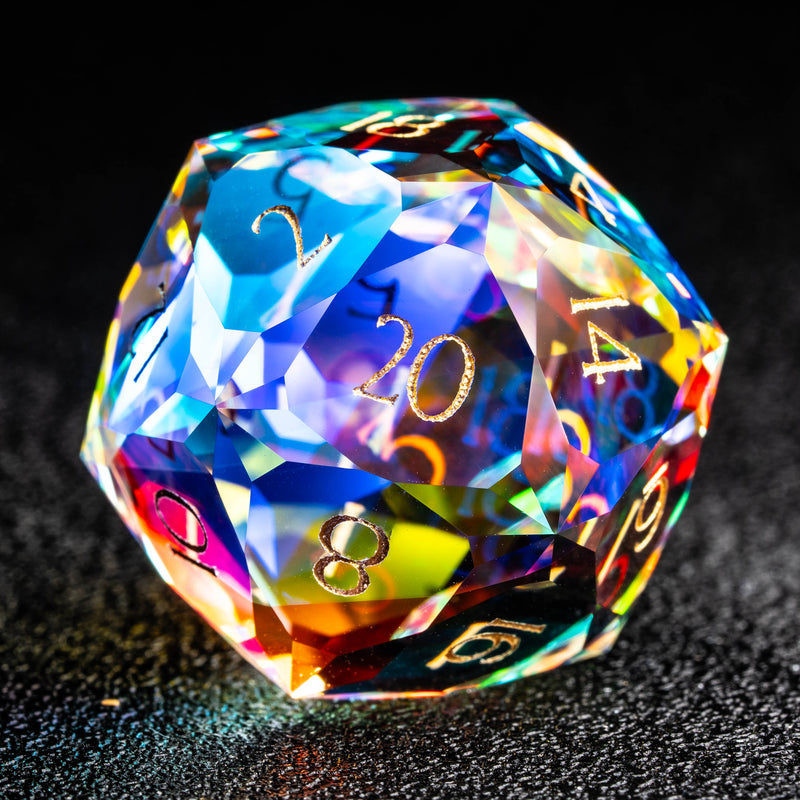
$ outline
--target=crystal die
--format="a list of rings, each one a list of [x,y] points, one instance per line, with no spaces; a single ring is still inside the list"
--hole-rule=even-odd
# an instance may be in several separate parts
[[[343,104],[196,141],[121,292],[89,416],[82,458],[164,580],[261,671],[293,696],[363,697],[429,695],[508,681],[608,651],[656,565],[669,531],[686,502],[728,340],[673,258],[633,206],[559,136],[508,101],[437,98]]]

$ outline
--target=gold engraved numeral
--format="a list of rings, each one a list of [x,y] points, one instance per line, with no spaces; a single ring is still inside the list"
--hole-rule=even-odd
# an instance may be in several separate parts
[[[318,583],[329,592],[342,596],[354,596],[364,593],[370,585],[370,579],[366,567],[378,565],[387,557],[389,549],[389,540],[382,528],[365,519],[348,515],[335,515],[326,521],[322,526],[319,533],[319,540],[327,554],[319,558],[313,566],[313,574]],[[373,555],[364,559],[354,559],[346,556],[332,545],[332,535],[338,525],[349,522],[363,525],[372,531],[377,539],[377,548]],[[355,568],[358,576],[357,586],[350,589],[341,588],[330,583],[325,576],[325,569],[332,563],[346,564]]]
[[[593,362],[582,362],[583,374],[585,378],[595,374],[597,385],[605,382],[605,374],[611,372],[641,370],[642,366],[640,357],[593,322],[588,321],[587,326],[593,357]],[[571,311],[573,315],[584,311],[629,306],[629,301],[620,295],[607,298],[570,299]],[[599,356],[598,337],[622,353],[625,357],[620,359],[610,360],[601,360]]]
[[[629,301],[621,295],[617,295],[607,298],[598,298],[570,299],[571,311],[573,315],[582,311],[604,309],[614,307],[625,307],[630,305]]]
[[[352,132],[358,129],[369,125],[381,120],[384,120],[393,113],[389,110],[384,111],[380,111],[367,117],[355,121],[346,125],[341,126],[341,130]]]
[[[360,396],[368,398],[387,405],[393,405],[400,396],[396,394],[389,397],[378,395],[368,392],[367,388],[375,383],[397,365],[409,350],[413,342],[413,331],[411,325],[405,320],[392,314],[385,314],[378,318],[376,326],[383,327],[387,322],[396,321],[403,326],[404,334],[402,343],[387,364],[361,385],[353,389],[354,393]]]
[[[423,346],[413,362],[407,382],[407,393],[412,410],[421,420],[436,422],[441,422],[453,416],[467,398],[472,385],[475,373],[475,359],[468,345],[460,338],[451,334],[444,334],[431,339]],[[452,341],[458,344],[462,351],[464,362],[464,368],[456,395],[448,407],[443,411],[434,415],[429,415],[422,411],[417,400],[419,375],[426,359],[435,346],[446,341]]]
[[[381,111],[369,116],[344,126],[340,129],[350,132],[357,130],[362,127],[366,128],[368,134],[398,138],[415,138],[429,134],[430,129],[442,127],[445,122],[425,115],[417,114],[402,115],[386,120],[391,115],[391,111]],[[408,132],[386,130],[391,128],[411,128]]]
[[[159,489],[154,496],[154,505],[157,516],[168,533],[181,545],[191,551],[198,554],[206,552],[208,545],[208,535],[199,513],[193,506],[179,495],[167,489]],[[171,503],[180,507],[186,514],[185,532],[183,536],[171,527],[168,521],[163,507],[165,503]],[[216,569],[203,564],[172,545],[171,549],[174,554],[211,573],[216,575]]]
[[[520,637],[513,633],[483,630],[490,627],[533,633],[542,633],[547,626],[509,621],[498,617],[490,622],[475,623],[471,625],[442,652],[425,665],[434,671],[447,663],[463,664],[475,661],[485,665],[496,663],[505,659],[518,649],[521,643]],[[484,649],[473,653],[458,652],[462,647],[473,641],[484,645]]]
[[[641,360],[634,352],[590,321],[587,324],[590,338],[593,357],[593,362],[582,362],[583,376],[596,375],[597,385],[605,382],[604,373],[611,372],[638,370],[642,369]],[[597,338],[601,338],[624,354],[626,358],[609,361],[600,361]]]
[[[452,334],[443,334],[428,341],[420,350],[412,364],[406,384],[407,394],[412,411],[423,421],[440,422],[445,421],[455,414],[467,398],[473,382],[475,373],[475,359],[469,346],[459,337]],[[435,346],[448,341],[455,342],[461,348],[464,359],[464,368],[457,392],[453,400],[445,410],[437,414],[429,415],[420,408],[418,400],[418,386],[420,374],[426,360]],[[403,325],[404,337],[400,346],[385,366],[362,384],[352,389],[355,394],[392,406],[400,395],[382,396],[368,392],[367,388],[375,383],[397,365],[409,350],[413,342],[413,330],[409,322],[395,315],[387,314],[381,316],[377,322],[377,327],[381,327],[390,321],[395,321]]]
[[[649,480],[643,490],[641,499],[636,498],[598,574],[598,585],[604,581],[615,561],[621,545],[628,533],[632,524],[637,534],[646,534],[632,546],[635,553],[642,552],[651,542],[659,526],[664,514],[666,497],[669,489],[669,482],[665,474],[668,468],[668,463],[664,463]],[[658,494],[648,515],[644,519],[644,512],[651,498],[657,489]]]
[[[414,138],[426,135],[434,128],[442,127],[444,122],[423,115],[413,114],[399,116],[388,122],[380,122],[369,125],[366,129],[368,133],[383,136],[389,136],[397,138]],[[398,127],[413,128],[410,132],[396,132],[385,131],[386,127]]]
[[[590,204],[598,210],[609,225],[616,227],[615,215],[607,209],[589,180],[581,172],[575,172],[570,185],[570,192],[575,196]],[[584,188],[588,195],[583,193]]]
[[[297,216],[289,206],[283,205],[277,205],[269,208],[264,211],[255,218],[251,226],[251,230],[256,234],[260,233],[262,220],[268,215],[273,213],[278,214],[287,220],[292,229],[295,242],[298,269],[302,268],[325,247],[331,244],[332,240],[326,232],[322,242],[310,255],[304,257],[304,249],[301,228]]]

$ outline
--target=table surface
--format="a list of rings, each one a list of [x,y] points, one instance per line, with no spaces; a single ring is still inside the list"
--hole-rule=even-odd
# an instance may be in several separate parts
[[[192,137],[340,100],[379,96],[375,84],[324,80],[301,98],[286,88],[265,99],[242,91],[211,103],[200,80],[173,94],[151,90],[157,67],[142,74],[134,62],[108,52],[104,59],[67,60],[53,78],[34,124],[6,155],[6,283],[0,305],[0,798],[334,798],[790,798],[798,796],[800,689],[798,382],[798,101],[797,85],[748,79],[750,62],[703,60],[696,70],[664,71],[653,53],[610,94],[598,82],[523,88],[520,80],[499,93],[486,75],[458,85],[461,94],[509,96],[566,137],[635,202],[670,247],[732,339],[693,492],[655,573],[614,650],[608,656],[502,687],[438,699],[367,702],[290,701],[245,663],[160,580],[77,459],[87,409],[116,295]],[[455,92],[446,81],[409,84],[398,69],[379,86],[385,96]],[[763,74],[790,63],[777,46],[749,56]],[[180,75],[178,56],[164,66]]]

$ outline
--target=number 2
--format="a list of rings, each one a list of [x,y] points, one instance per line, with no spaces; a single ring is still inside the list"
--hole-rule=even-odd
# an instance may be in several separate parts
[[[300,224],[298,219],[291,207],[284,205],[277,205],[269,208],[264,211],[256,217],[251,225],[251,230],[256,234],[260,233],[262,220],[268,215],[274,213],[278,214],[284,218],[291,226],[295,242],[298,269],[301,269],[325,247],[331,244],[332,240],[328,234],[325,234],[322,243],[308,256],[304,258],[304,248]]]
[[[391,370],[403,358],[410,348],[413,342],[413,331],[409,322],[399,317],[389,314],[385,314],[377,319],[376,327],[382,327],[392,320],[402,324],[404,331],[403,340],[391,359],[376,373],[361,385],[353,389],[355,394],[388,405],[393,405],[400,396],[396,394],[388,397],[374,394],[366,390]]]

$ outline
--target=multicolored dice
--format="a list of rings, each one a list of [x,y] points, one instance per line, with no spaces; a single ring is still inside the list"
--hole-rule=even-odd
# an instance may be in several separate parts
[[[685,504],[728,341],[674,260],[633,206],[560,138],[509,101],[436,98],[343,104],[196,141],[121,293],[89,417],[82,458],[164,580],[252,663],[293,697],[422,696],[505,682],[608,651],[655,566],[669,531]]]

